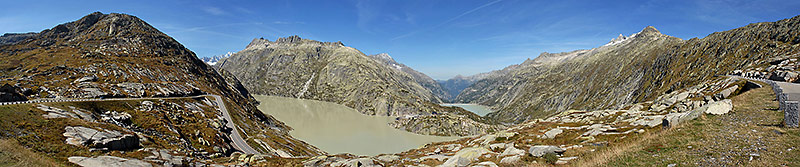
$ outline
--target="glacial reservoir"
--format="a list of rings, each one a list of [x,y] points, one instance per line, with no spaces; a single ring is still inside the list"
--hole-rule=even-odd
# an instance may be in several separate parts
[[[331,154],[344,153],[349,153],[357,155],[372,155],[396,153],[419,147],[432,142],[445,141],[458,139],[458,137],[448,137],[421,135],[393,128],[387,125],[396,118],[393,117],[364,115],[351,108],[334,103],[311,100],[271,96],[253,95],[260,103],[258,107],[263,113],[270,114],[294,129],[289,133],[295,137],[311,144]]]
[[[453,103],[444,103],[439,105],[446,106],[453,106],[460,107],[466,110],[474,113],[480,116],[484,116],[488,114],[489,113],[494,112],[486,106],[481,105],[477,104],[473,104]]]

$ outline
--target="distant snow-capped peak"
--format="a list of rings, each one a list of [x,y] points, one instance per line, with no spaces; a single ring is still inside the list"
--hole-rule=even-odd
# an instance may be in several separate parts
[[[210,65],[214,65],[218,63],[221,59],[230,57],[230,56],[235,53],[232,52],[227,52],[226,54],[213,56],[209,57],[205,57],[201,58],[202,61]]]

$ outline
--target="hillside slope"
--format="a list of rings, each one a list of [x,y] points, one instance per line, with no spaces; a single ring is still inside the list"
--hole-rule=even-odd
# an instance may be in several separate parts
[[[542,118],[567,109],[592,109],[619,108],[628,104],[650,100],[660,95],[695,84],[715,75],[726,74],[734,70],[763,65],[769,63],[770,58],[796,55],[800,49],[800,16],[775,22],[755,23],[747,26],[727,31],[714,33],[702,39],[683,40],[662,34],[653,27],[648,27],[633,35],[615,40],[598,48],[561,53],[544,53],[535,59],[526,61],[514,70],[500,77],[488,78],[477,82],[457,97],[456,101],[479,103],[491,106],[499,110],[487,116],[508,123],[517,123],[534,118]]]
[[[401,71],[393,70],[369,57],[354,48],[346,47],[340,42],[322,42],[305,39],[295,36],[285,38],[280,38],[273,42],[265,39],[255,39],[244,49],[223,60],[222,64],[216,65],[234,74],[252,93],[257,94],[303,98],[333,102],[346,105],[368,115],[396,116],[414,114],[431,113],[438,99],[429,91],[414,81],[413,77]]]
[[[430,77],[403,64],[395,61],[389,54],[385,53],[380,54],[372,55],[367,56],[373,59],[395,69],[403,72],[411,76],[415,82],[422,86],[428,90],[438,98],[438,102],[447,101],[453,98],[454,96],[445,91],[442,86]]]
[[[135,16],[123,14],[104,14],[95,12],[76,21],[58,25],[53,28],[12,40],[0,46],[0,84],[12,85],[30,99],[175,97],[182,97],[207,94],[221,95],[236,123],[245,134],[248,140],[261,140],[273,150],[261,150],[265,155],[276,156],[280,155],[274,150],[281,150],[295,156],[310,156],[322,154],[318,149],[288,135],[290,128],[272,117],[261,113],[255,106],[256,102],[233,77],[225,77],[198,59],[195,54],[170,37]],[[187,100],[156,101],[154,105],[167,105],[163,110],[145,110],[129,103],[125,106],[101,105],[101,103],[85,102],[77,104],[46,104],[51,105],[65,105],[61,109],[71,108],[88,110],[91,117],[98,117],[114,109],[132,115],[133,125],[106,123],[95,124],[70,118],[56,118],[57,122],[64,119],[69,123],[59,125],[79,124],[96,128],[101,127],[136,132],[140,138],[162,138],[151,134],[165,134],[177,133],[175,141],[160,144],[156,148],[178,148],[195,157],[206,157],[218,152],[226,155],[231,152],[211,147],[231,148],[226,135],[231,132],[222,128],[205,129],[219,119],[219,113],[204,107],[196,108],[198,112],[168,106],[173,105],[203,103],[203,99]],[[23,114],[32,106],[28,104],[4,108],[3,114]],[[25,131],[25,127],[4,127],[2,132]],[[65,131],[64,127],[55,127],[59,137]],[[4,138],[21,138],[4,132]],[[42,145],[24,145],[28,147],[47,147]],[[144,106],[151,106],[149,102],[140,102]],[[168,126],[170,131],[158,131]],[[31,112],[46,109],[33,109]],[[155,115],[146,114],[156,111]],[[204,125],[198,128],[195,124]],[[185,105],[191,109],[193,105]]]

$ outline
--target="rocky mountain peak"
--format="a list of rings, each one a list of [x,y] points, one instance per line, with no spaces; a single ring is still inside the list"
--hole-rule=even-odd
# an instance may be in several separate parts
[[[372,57],[388,62],[396,62],[389,54],[385,53],[379,53],[381,54],[369,55]]]
[[[605,45],[604,46],[614,45],[622,42],[628,39],[629,39],[629,37],[625,37],[625,36],[621,34],[620,33],[618,37],[613,39],[608,43]]]
[[[95,12],[81,18],[77,21],[61,24],[53,28],[42,31],[40,34],[45,37],[52,38],[79,38],[82,36],[91,39],[103,36],[124,36],[128,37],[144,35],[154,35],[152,34],[165,35],[144,21],[135,16],[117,13],[105,14],[99,12]]]
[[[636,34],[641,35],[652,36],[659,35],[663,35],[655,27],[651,26],[648,26],[643,29],[643,30]]]
[[[251,43],[246,46],[246,49],[249,49],[262,47],[266,47],[270,42],[268,39],[260,38],[254,38],[251,42]]]
[[[293,36],[286,37],[282,37],[277,39],[276,42],[279,43],[292,43],[301,42],[303,39],[296,35],[291,35]]]

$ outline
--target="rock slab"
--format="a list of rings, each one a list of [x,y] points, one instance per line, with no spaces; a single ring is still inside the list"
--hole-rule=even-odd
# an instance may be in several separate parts
[[[121,166],[128,167],[152,167],[152,164],[136,159],[129,159],[112,156],[85,157],[76,156],[74,157],[68,157],[69,162],[74,163],[80,166],[87,167],[123,167]]]
[[[129,134],[123,134],[117,131],[103,130],[98,130],[90,128],[77,126],[76,127],[66,126],[63,136],[67,137],[66,143],[78,146],[86,146],[96,148],[100,148],[112,150],[125,150],[134,149],[139,147],[139,140],[137,136]]]
[[[559,154],[564,152],[567,151],[557,146],[545,145],[537,145],[530,148],[529,151],[530,154],[535,157],[539,157],[543,156],[548,153],[557,153]]]

